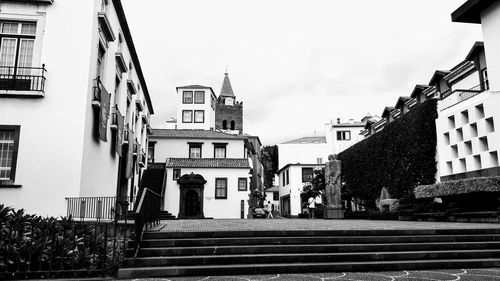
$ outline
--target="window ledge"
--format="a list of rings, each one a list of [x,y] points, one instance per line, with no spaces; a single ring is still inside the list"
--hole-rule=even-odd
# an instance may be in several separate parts
[[[1,183],[0,184],[0,188],[20,188],[23,186],[21,185],[17,184]]]
[[[45,93],[41,91],[34,91],[6,90],[0,90],[0,97],[4,97],[23,98],[41,98],[45,96]]]

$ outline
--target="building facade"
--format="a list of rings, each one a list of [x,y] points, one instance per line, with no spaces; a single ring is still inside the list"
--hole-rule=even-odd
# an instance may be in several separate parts
[[[330,148],[331,154],[338,154],[344,150],[350,147],[360,141],[364,139],[364,137],[361,133],[366,125],[365,117],[362,121],[355,121],[351,119],[347,122],[341,122],[339,117],[335,123],[333,120],[326,124],[326,141]]]
[[[0,6],[0,149],[0,193],[1,203],[42,215],[69,215],[67,197],[127,197],[135,195],[141,172],[144,168],[148,141],[147,134],[150,116],[154,112],[149,94],[120,0],[62,1],[41,0],[37,1],[1,1]],[[85,203],[80,203],[78,214],[85,214]],[[111,209],[100,210],[102,217],[108,216]]]
[[[225,131],[230,133],[234,133],[238,134],[243,133],[243,102],[237,101],[232,88],[229,78],[228,74],[226,71],[221,90],[221,91],[216,103],[215,108],[215,126],[217,129]]]

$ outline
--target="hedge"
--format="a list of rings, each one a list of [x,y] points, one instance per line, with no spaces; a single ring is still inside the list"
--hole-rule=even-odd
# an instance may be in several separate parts
[[[483,177],[481,178],[473,178],[440,182],[435,184],[429,185],[423,185],[419,186],[414,189],[415,196],[417,199],[422,198],[427,198],[447,196],[471,193],[476,192],[500,192],[500,177]]]
[[[437,116],[437,100],[432,99],[416,106],[400,118],[386,125],[383,130],[356,144],[339,154],[343,167],[343,174],[342,179],[345,184],[343,191],[343,196],[363,200],[368,208],[373,208],[382,188],[386,187],[392,198],[413,198],[413,190],[416,186],[435,183],[436,163],[435,159],[436,147],[436,131],[435,120]]]

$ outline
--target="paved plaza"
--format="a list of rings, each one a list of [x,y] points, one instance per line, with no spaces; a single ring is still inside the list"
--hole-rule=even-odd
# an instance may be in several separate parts
[[[395,221],[369,220],[329,220],[317,219],[313,220],[303,219],[251,219],[246,220],[238,219],[207,219],[203,220],[167,220],[163,221],[157,226],[151,229],[162,231],[222,231],[245,230],[381,230],[429,229],[467,229],[490,228],[500,228],[500,224],[482,223],[466,223],[444,222]]]
[[[215,276],[193,277],[165,278],[133,279],[139,281],[151,280],[164,281],[170,280],[175,281],[181,280],[190,281],[263,281],[267,280],[280,281],[285,281],[289,280],[294,281],[319,281],[328,280],[351,281],[443,281],[496,281],[500,280],[500,268],[492,268],[488,269],[457,269],[435,270],[407,271],[375,272],[343,272],[327,273],[293,274],[254,275],[250,276],[246,275],[236,276]]]

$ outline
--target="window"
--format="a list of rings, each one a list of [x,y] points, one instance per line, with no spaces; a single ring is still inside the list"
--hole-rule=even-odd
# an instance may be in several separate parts
[[[351,135],[350,133],[352,132],[348,131],[337,131],[337,140],[349,140],[351,139]]]
[[[227,178],[216,178],[215,187],[215,199],[227,199]]]
[[[148,163],[154,163],[154,158],[155,146],[156,142],[149,142],[148,147],[148,160],[147,158]]]
[[[317,164],[322,164],[323,162],[322,158],[317,158]]]
[[[185,123],[192,123],[193,121],[193,112],[190,110],[183,110],[182,113],[182,122]]]
[[[17,161],[17,154],[18,150],[19,138],[20,126],[0,126],[0,183],[3,181],[14,182],[15,178],[15,174]]]
[[[480,105],[475,106],[476,115],[476,119],[480,119],[485,117],[484,107],[483,104],[478,104]]]
[[[452,114],[452,116],[449,116],[448,119],[448,125],[449,129],[454,129],[455,127],[455,118]]]
[[[202,158],[202,143],[189,143],[189,158]]]
[[[192,104],[193,102],[193,92],[191,91],[183,91],[183,103],[186,104]]]
[[[1,74],[11,74],[30,75],[30,69],[25,69],[32,67],[33,54],[36,31],[36,23],[32,22],[15,22],[6,21],[1,22],[0,33],[0,60]]]
[[[230,125],[231,127],[230,128],[231,130],[235,130],[235,121],[233,121],[235,120],[231,121]]]
[[[194,122],[197,123],[204,123],[204,111],[202,110],[195,110],[194,113]]]
[[[302,168],[302,182],[310,182],[312,180],[313,176],[313,168]]]
[[[214,143],[214,158],[226,158],[226,148],[227,144],[225,143]]]
[[[486,131],[487,133],[491,133],[495,131],[494,123],[493,118],[494,117],[491,117],[486,119]]]
[[[173,169],[173,179],[174,181],[180,179],[181,175],[181,169]]]
[[[247,191],[247,178],[238,178],[238,191]]]
[[[469,122],[469,115],[467,110],[463,111],[461,113],[462,124],[468,124]]]
[[[205,95],[204,91],[195,91],[194,96],[194,103],[197,104],[204,104],[205,100]]]
[[[273,200],[275,201],[279,201],[279,192],[273,192]]]
[[[227,129],[227,120],[223,120],[222,124],[222,128],[225,129]]]
[[[457,130],[456,128],[456,135],[457,141],[463,141],[464,139],[463,132],[462,128],[458,128]]]
[[[97,58],[97,64],[96,75],[99,76],[99,77],[102,82],[104,77],[105,71],[104,72],[105,67],[105,57],[106,51],[105,47],[101,44],[99,44]]]
[[[290,184],[289,183],[289,170],[286,170],[286,185]]]
[[[448,132],[446,133],[444,133],[444,141],[446,145],[449,145],[450,143],[450,136]]]

